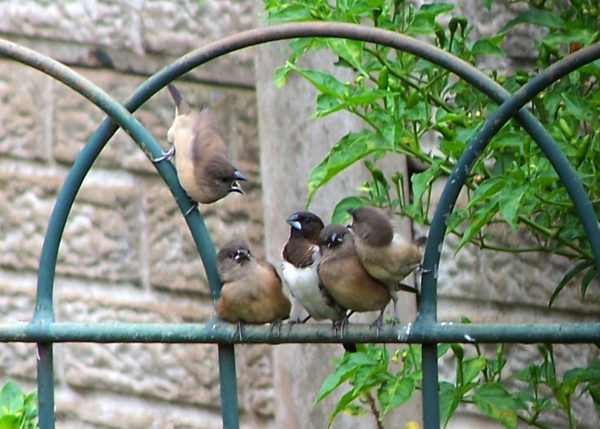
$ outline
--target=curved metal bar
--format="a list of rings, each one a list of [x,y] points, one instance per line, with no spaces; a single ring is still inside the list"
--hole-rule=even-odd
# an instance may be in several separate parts
[[[331,23],[302,23],[276,26],[243,32],[214,43],[190,53],[159,72],[140,87],[128,105],[129,110],[135,110],[137,101],[143,102],[168,82],[202,63],[235,50],[260,43],[297,37],[338,37],[377,43],[418,55],[455,73],[499,103],[510,96],[507,92],[469,64],[427,44],[393,32],[349,24]],[[40,263],[45,262],[44,273],[40,265],[40,279],[45,278],[38,285],[38,296],[50,303],[49,310],[43,307],[39,298],[36,307],[40,312],[49,311],[51,315],[51,299],[57,252],[66,219],[75,196],[86,173],[108,139],[116,128],[106,121],[78,157],[65,185],[69,184],[69,189],[63,188],[51,217],[51,224],[57,233],[51,240],[45,240]],[[564,183],[574,183],[579,186],[567,188],[580,216],[589,217],[591,205],[585,194],[580,195],[581,204],[571,193],[583,189],[576,175],[545,130],[529,112],[522,110],[517,115],[518,119],[545,153]],[[424,283],[420,321],[436,320],[436,283],[435,270],[424,276],[430,279]],[[435,396],[434,406],[430,413],[425,412],[425,427],[438,427],[437,404],[437,374],[424,380],[424,393]],[[214,285],[210,280],[210,273],[206,272],[214,297],[218,292],[218,280]],[[600,255],[600,247],[592,240],[593,255]],[[425,344],[423,349],[434,350],[434,345]],[[592,237],[599,232],[585,230]],[[435,353],[429,353],[431,359],[435,359]],[[436,248],[444,240],[442,235]],[[214,247],[211,254],[214,259]],[[436,370],[435,365],[430,368]],[[151,150],[153,156],[157,155]],[[195,231],[191,228],[193,236]]]
[[[280,329],[269,326],[245,325],[241,341],[237,325],[220,322],[214,323],[210,321],[204,324],[92,323],[73,323],[57,322],[43,325],[26,323],[10,324],[0,324],[0,342],[61,342],[138,343],[268,343],[272,344],[287,343],[321,343],[336,344],[341,342],[339,335],[332,332],[330,324],[283,324]],[[430,342],[491,343],[600,343],[600,322],[590,323],[550,324],[494,324],[476,325],[472,324],[384,325],[379,330],[367,324],[352,324],[345,330],[343,341],[355,343],[426,343]]]
[[[493,137],[517,111],[534,98],[537,94],[562,77],[582,66],[600,58],[600,42],[574,53],[549,67],[522,87],[508,100],[501,105],[486,121],[482,129],[475,135],[462,155],[444,188],[433,217],[425,251],[424,261],[423,288],[429,291],[436,289],[436,275],[441,253],[441,244],[447,228],[446,220],[453,208],[466,179],[475,161]],[[555,162],[554,167],[561,178],[572,200],[592,246],[596,269],[600,274],[600,225],[590,202],[581,183],[575,174],[571,174],[572,169],[570,164],[555,144],[546,145],[546,150],[550,151]],[[546,138],[544,129],[537,123],[530,132],[533,138],[537,140]]]
[[[50,58],[8,41],[0,39],[0,54],[37,69],[69,86],[89,100],[110,116],[144,149],[150,152],[150,156],[157,157],[162,153],[160,147],[149,132],[123,107],[101,89],[62,64]],[[58,199],[46,234],[38,269],[38,283],[33,323],[44,325],[54,321],[53,302],[53,283],[57,253],[65,223],[76,192],[73,187],[63,187],[61,195],[70,197]],[[53,355],[51,343],[38,343],[38,368],[39,416],[41,428],[54,428],[53,373]],[[195,211],[185,218],[203,260],[207,274],[214,284],[219,284],[218,276],[216,272],[216,255],[210,237],[199,213]],[[159,163],[155,166],[173,194],[182,213],[186,213],[192,207],[192,203],[180,185],[172,163]],[[235,371],[233,363],[233,350],[231,346],[222,346],[229,350],[228,365],[233,367],[233,375]],[[236,423],[238,416],[232,414],[231,421]],[[227,427],[237,427],[237,424],[231,424]],[[82,179],[90,167],[83,172]],[[237,407],[236,399],[231,401]]]
[[[506,90],[471,65],[442,50],[421,41],[396,33],[384,30],[350,24],[311,22],[312,23],[286,24],[246,31],[230,36],[188,53],[154,75],[141,85],[126,105],[127,109],[134,111],[170,81],[211,60],[237,50],[262,43],[298,37],[337,37],[376,43],[411,53],[453,72],[494,100],[500,103],[508,99],[510,95]],[[56,207],[51,216],[51,224],[62,233],[71,206],[84,177],[94,160],[117,128],[112,121],[106,120],[92,136],[89,143],[78,156],[58,198]],[[569,165],[550,136],[530,112],[523,110],[516,115],[520,122],[546,155],[564,183],[574,184],[573,192],[578,193],[584,189],[572,168],[562,166]],[[435,321],[436,303],[436,294],[428,281],[423,293],[421,303],[421,316]],[[45,278],[53,280],[59,242],[45,244],[42,250],[42,258],[50,264],[52,272],[45,272]],[[587,217],[594,214],[586,194],[571,194],[578,212]],[[592,243],[592,249],[597,259],[600,254],[600,243],[595,239]],[[585,231],[593,235],[598,236],[597,231]],[[441,244],[443,240],[439,240],[436,246]]]

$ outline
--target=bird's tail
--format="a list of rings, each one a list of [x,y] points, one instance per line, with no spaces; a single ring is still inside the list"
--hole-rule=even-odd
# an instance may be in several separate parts
[[[342,343],[343,347],[344,347],[345,351],[352,353],[356,352],[357,350],[356,344],[352,343]]]
[[[181,94],[174,84],[167,84],[167,88],[176,106],[176,113],[178,116],[180,115],[189,113],[190,109],[189,105],[186,103]]]

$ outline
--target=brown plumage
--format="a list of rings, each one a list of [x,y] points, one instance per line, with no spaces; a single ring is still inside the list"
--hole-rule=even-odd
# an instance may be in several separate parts
[[[395,233],[391,222],[386,215],[379,210],[371,207],[365,207],[354,209],[349,209],[353,222],[350,228],[354,239],[356,251],[364,267],[369,274],[386,285],[390,291],[394,305],[394,319],[399,320],[397,304],[397,292],[401,290],[418,293],[416,288],[403,284],[403,280],[420,266],[422,259],[422,253],[420,247],[410,241]]]
[[[318,270],[319,276],[324,287],[338,304],[345,308],[359,312],[381,310],[380,319],[386,306],[391,298],[388,288],[369,274],[363,267],[355,249],[352,235],[344,225],[329,225],[321,231],[320,238],[321,259]]]
[[[399,235],[395,234],[391,223],[387,216],[377,209],[369,207],[348,210],[354,220],[351,226],[357,253],[369,274],[381,281],[393,290],[397,290],[402,280],[419,267],[422,259],[421,249],[415,244]]]
[[[280,279],[272,265],[266,262],[258,262],[251,253],[247,244],[243,241],[232,241],[224,246],[218,253],[218,271],[223,284],[220,297],[216,305],[218,317],[233,323],[239,322],[260,324],[279,321],[288,317],[290,310],[290,303],[283,293]]]
[[[244,193],[237,182],[246,180],[235,167],[231,164],[224,141],[215,128],[215,121],[208,107],[198,111],[192,111],[174,85],[168,84],[168,90],[176,105],[176,116],[172,125],[168,131],[168,141],[174,145],[175,155],[175,163],[179,180],[183,188],[194,201],[207,204],[212,203],[226,196],[231,192]]]

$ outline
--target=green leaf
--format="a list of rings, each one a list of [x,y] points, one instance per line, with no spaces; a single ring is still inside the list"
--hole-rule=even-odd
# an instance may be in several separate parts
[[[549,301],[548,307],[551,308],[555,300],[562,289],[568,284],[571,279],[588,267],[592,266],[593,262],[591,261],[583,261],[576,265],[570,270],[565,274],[555,289]]]
[[[406,402],[411,398],[415,388],[415,381],[411,376],[406,378],[397,378],[394,383],[392,383],[390,387],[382,389],[382,395],[378,396],[383,408],[382,412],[384,416],[390,411]]]
[[[309,206],[316,191],[340,172],[356,162],[377,151],[391,149],[383,144],[381,137],[369,131],[365,130],[358,133],[348,133],[336,144],[319,164],[310,171],[308,183],[308,195],[306,207]]]
[[[333,211],[331,219],[331,224],[344,224],[349,221],[351,216],[347,211],[348,209],[362,207],[366,205],[365,201],[358,197],[351,196],[343,199],[337,204]]]
[[[339,100],[339,98],[331,95],[322,93],[317,96],[316,108],[315,117],[320,118],[343,109],[347,107],[347,103]]]
[[[451,418],[456,410],[459,404],[460,400],[458,393],[454,385],[445,381],[441,381],[439,384],[440,415],[440,419],[444,428],[445,428],[448,422]]]
[[[441,170],[441,165],[439,162],[435,162],[432,166],[423,172],[416,174],[411,175],[412,190],[413,200],[416,202],[421,200],[421,198],[424,193],[437,177],[439,177]]]
[[[338,80],[332,75],[318,71],[306,69],[302,69],[288,62],[288,66],[301,75],[313,85],[317,89],[321,92],[335,97],[341,100],[345,99],[346,97],[350,95],[350,86],[343,83]]]
[[[365,42],[343,39],[333,38],[331,39],[327,39],[327,44],[335,54],[342,58],[349,64],[360,72],[364,76],[368,75],[366,71],[363,68],[361,63],[364,43]]]
[[[519,24],[525,23],[555,29],[563,29],[566,25],[562,18],[556,13],[542,9],[530,8],[530,9],[521,13],[507,23],[501,31],[504,32],[513,27]]]
[[[13,414],[20,410],[23,406],[24,402],[24,395],[22,391],[17,384],[12,381],[8,381],[2,388],[0,391],[0,413]]]
[[[444,356],[450,349],[450,345],[446,343],[442,344],[438,344],[437,349],[437,355],[438,359]]]
[[[330,416],[328,423],[328,428],[331,428],[337,415],[346,410],[352,401],[359,397],[361,392],[355,389],[351,389],[344,394],[337,403],[336,407]]]
[[[581,290],[582,298],[584,298],[588,287],[589,285],[596,276],[596,272],[595,267],[591,267],[588,271],[584,277],[581,282]]]
[[[486,360],[484,356],[478,356],[473,358],[468,359],[463,362],[463,384],[466,385],[473,381],[486,366]]]
[[[457,247],[456,252],[457,252],[473,238],[484,226],[488,224],[498,211],[498,203],[494,202],[484,207],[480,210],[476,211],[475,215],[473,219],[466,229]]]
[[[427,34],[432,34],[435,30],[435,21],[437,16],[451,11],[454,9],[454,5],[446,3],[433,3],[431,4],[424,4],[415,12],[413,20],[408,29],[408,33]]]
[[[278,88],[282,88],[287,82],[287,78],[289,73],[291,69],[285,65],[280,67],[279,67],[275,70],[274,77],[274,82],[276,87]]]
[[[18,416],[10,414],[7,414],[0,417],[0,429],[20,429],[19,426],[19,420],[20,420]]]
[[[328,395],[340,385],[352,377],[360,366],[373,364],[373,360],[367,355],[361,352],[355,352],[357,353],[346,354],[341,360],[337,366],[335,371],[327,376],[320,389],[315,400],[315,404],[319,402]]]
[[[311,14],[309,9],[305,5],[297,4],[293,4],[282,8],[268,13],[268,18],[269,22],[274,23],[288,22],[307,21],[314,19]]]
[[[525,185],[508,190],[502,194],[500,202],[500,212],[505,219],[511,226],[514,232],[517,229],[518,213],[521,201],[527,189]]]
[[[491,37],[482,38],[476,41],[473,45],[471,49],[473,55],[476,56],[486,55],[499,56],[504,56],[505,53],[501,46],[503,42],[505,37],[505,33],[501,33]]]
[[[508,393],[502,385],[498,383],[487,383],[479,386],[474,392],[473,397],[474,402],[483,414],[501,423],[505,428],[512,429],[517,429],[517,411],[520,407],[518,401],[514,399],[510,393]]]

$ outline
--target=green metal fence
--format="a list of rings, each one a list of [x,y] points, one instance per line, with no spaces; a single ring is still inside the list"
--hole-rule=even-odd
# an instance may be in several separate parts
[[[563,343],[600,343],[600,323],[555,324],[537,325],[533,324],[453,325],[437,323],[437,274],[446,226],[445,220],[453,208],[459,193],[474,162],[490,140],[510,118],[515,117],[535,141],[550,161],[567,190],[590,241],[596,268],[600,273],[600,225],[579,179],[551,137],[524,105],[549,85],[574,70],[600,57],[600,44],[582,49],[550,67],[512,95],[471,65],[435,47],[403,35],[383,30],[342,23],[303,23],[280,25],[243,32],[215,42],[187,54],[146,80],[123,106],[91,82],[54,60],[8,41],[0,40],[0,54],[40,70],[72,88],[103,110],[108,116],[93,134],[76,159],[61,189],[51,215],[40,258],[35,312],[30,323],[0,324],[0,342],[36,342],[39,354],[37,379],[40,429],[54,429],[53,342],[217,343],[218,349],[223,427],[229,429],[239,428],[234,348],[234,343],[339,343],[339,339],[326,324],[294,325],[279,331],[263,326],[248,326],[241,340],[235,326],[218,321],[202,324],[92,324],[55,322],[53,307],[53,287],[58,250],[66,221],[81,183],[95,160],[118,127],[122,127],[151,159],[161,156],[161,149],[152,136],[131,114],[165,85],[192,69],[218,57],[243,48],[273,41],[301,37],[337,37],[376,43],[416,55],[452,72],[498,103],[500,107],[470,142],[445,187],[432,221],[424,256],[419,316],[413,324],[388,326],[379,330],[355,323],[348,328],[344,342],[419,343],[423,345],[423,420],[426,429],[439,428],[437,344],[446,342]],[[213,300],[218,298],[221,285],[216,271],[215,250],[200,213],[196,209],[185,218],[205,268]],[[170,162],[157,162],[155,167],[173,195],[181,212],[186,213],[192,206],[178,181],[174,167]]]

